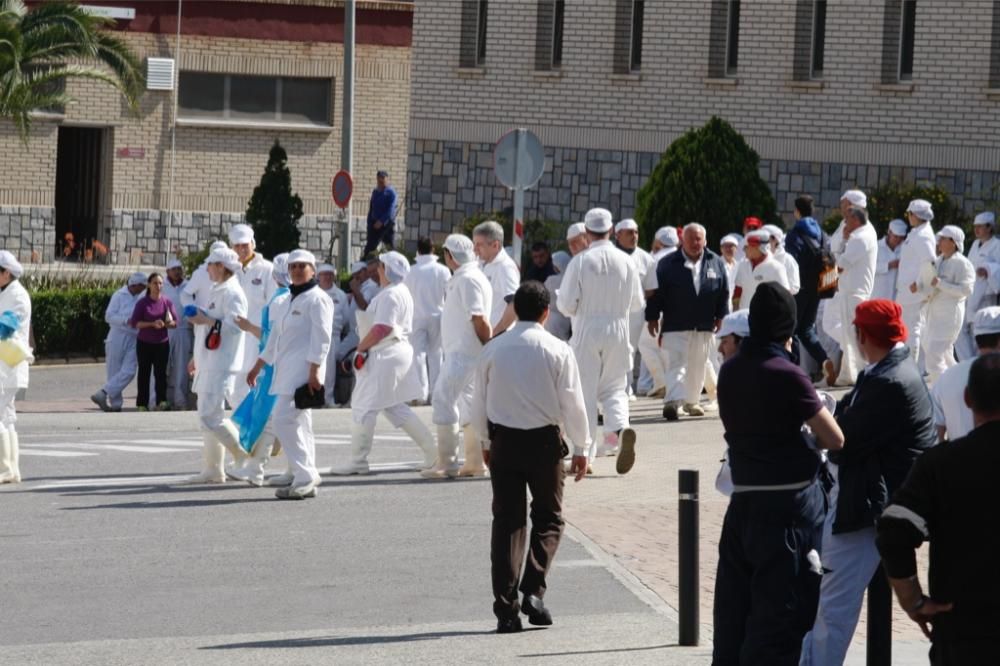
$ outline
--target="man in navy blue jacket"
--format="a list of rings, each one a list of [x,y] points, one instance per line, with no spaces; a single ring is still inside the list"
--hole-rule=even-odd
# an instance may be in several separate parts
[[[704,416],[704,410],[699,404],[706,373],[706,364],[714,347],[714,333],[729,310],[729,291],[726,267],[722,258],[706,248],[706,232],[702,224],[690,223],[683,230],[681,251],[665,256],[657,265],[657,290],[647,303],[645,317],[649,331],[654,337],[659,330],[666,368],[665,381],[667,388],[663,413],[665,420],[676,421],[681,407],[690,416]]]
[[[377,174],[377,187],[372,193],[367,221],[367,241],[361,257],[366,257],[376,249],[381,242],[391,251],[394,247],[395,218],[397,211],[397,194],[394,188],[388,183],[389,175],[386,171],[379,170]]]

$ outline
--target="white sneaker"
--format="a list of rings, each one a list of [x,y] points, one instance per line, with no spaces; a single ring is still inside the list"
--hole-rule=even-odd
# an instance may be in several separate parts
[[[348,463],[341,465],[331,467],[328,474],[336,476],[367,475],[371,473],[368,463]]]
[[[697,417],[701,417],[705,415],[704,409],[698,404],[692,403],[683,405],[683,411],[690,416]]]

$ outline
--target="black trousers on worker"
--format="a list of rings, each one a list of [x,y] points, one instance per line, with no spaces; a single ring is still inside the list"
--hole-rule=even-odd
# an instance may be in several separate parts
[[[565,472],[562,460],[568,451],[558,428],[554,426],[531,430],[519,430],[491,424],[490,472],[493,491],[491,557],[495,615],[500,619],[515,617],[520,611],[518,592],[543,598],[546,588],[546,577],[559,545],[564,525],[561,514]],[[530,490],[532,498],[530,508],[531,528],[528,540],[526,490]]]
[[[741,492],[733,494],[725,516],[720,541],[714,605],[713,666],[798,666],[803,637],[813,626],[818,606],[821,575],[809,560],[810,551],[820,551],[826,507],[826,495],[820,483],[816,481],[803,490]]]
[[[167,400],[167,368],[169,360],[169,342],[149,343],[138,340],[136,349],[138,365],[138,386],[137,407],[149,407],[150,397],[150,375],[154,377],[156,400],[162,402]]]
[[[929,653],[931,666],[971,666],[981,664],[995,664],[1000,663],[1000,639],[994,637],[980,638],[944,639],[937,636],[935,631],[932,640],[932,645]]]

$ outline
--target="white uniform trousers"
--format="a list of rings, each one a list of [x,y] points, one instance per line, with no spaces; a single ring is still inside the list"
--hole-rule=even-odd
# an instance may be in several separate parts
[[[875,542],[875,528],[871,527],[852,532],[834,535],[832,529],[836,514],[837,486],[831,494],[831,509],[826,516],[822,545],[822,563],[826,572],[822,577],[818,609],[813,628],[804,638],[799,666],[840,666],[844,661],[857,625],[866,589],[881,561]]]
[[[864,299],[851,295],[843,294],[838,304],[841,310],[840,345],[842,352],[840,371],[837,381],[837,385],[854,385],[858,375],[865,366],[866,362],[858,345],[853,324],[856,308]]]
[[[335,331],[330,347],[326,361],[324,381],[324,398],[327,406],[333,405],[335,402],[334,396],[336,387],[336,382],[338,367],[337,359],[339,353],[337,336]]]
[[[105,342],[107,382],[103,388],[108,397],[111,408],[120,409],[123,404],[123,392],[134,379],[137,371],[136,337],[118,329],[111,329]]]
[[[963,325],[955,344],[955,351],[959,361],[964,361],[978,356],[978,350],[972,330],[972,324],[966,321]]]
[[[175,409],[186,409],[190,399],[190,388],[191,378],[188,372],[188,364],[192,357],[193,339],[193,330],[189,327],[168,330],[170,348],[168,366],[168,400]]]
[[[908,331],[908,338],[905,343],[907,347],[911,350],[911,355],[920,368],[923,369],[924,365],[922,361],[921,350],[921,339],[926,317],[926,302],[913,303],[901,304],[901,311],[902,319]]]
[[[226,395],[228,395],[228,385],[232,382],[228,382],[226,387],[220,386],[218,391],[206,392],[204,391],[198,394],[197,411],[202,427],[211,431],[214,431],[223,425],[226,419],[225,406]]]
[[[579,367],[580,376],[591,433],[597,433],[599,403],[604,417],[604,433],[613,433],[629,426],[629,405],[626,376],[631,366],[631,350],[628,338],[627,320],[594,317],[585,319],[577,317],[571,345]],[[595,435],[591,448],[591,457],[595,456],[598,439]]]
[[[650,377],[650,383],[649,390],[654,390],[665,386],[665,371],[664,358],[658,343],[658,336],[649,335],[648,330],[644,330],[639,340],[638,345],[643,367]],[[640,385],[647,385],[640,374]]]
[[[360,411],[352,408],[352,418],[355,423],[364,426],[370,430],[374,430],[376,423],[378,414],[382,412],[395,428],[400,428],[411,420],[418,418],[415,412],[405,403],[401,403],[379,410],[372,410]]]
[[[954,352],[955,346],[955,339],[951,338],[943,339],[931,339],[924,336],[921,343],[923,358],[927,374],[926,381],[929,385],[934,383],[944,371],[956,364]]]
[[[664,399],[665,403],[680,402],[687,404],[698,404],[706,381],[706,370],[715,340],[713,332],[690,331],[664,332],[662,339],[662,347],[666,367],[665,380],[667,391]]]
[[[234,410],[238,407],[249,394],[252,389],[247,383],[247,378],[248,372],[241,372],[236,374],[234,383],[228,389],[226,397],[230,407]]]
[[[441,328],[441,318],[434,318],[426,322],[423,322],[419,327],[415,326],[409,337],[410,342],[414,352],[414,363],[418,370],[423,400],[433,399],[432,395],[442,367]]]
[[[321,478],[316,468],[316,460],[315,441],[312,423],[312,409],[301,410],[296,408],[293,395],[277,395],[271,418],[271,428],[280,442],[288,462],[288,469],[293,475],[293,486],[300,486],[320,482]]]
[[[452,353],[446,356],[433,390],[432,403],[432,420],[435,425],[468,425],[470,418],[470,407],[473,396],[473,385],[478,358]]]

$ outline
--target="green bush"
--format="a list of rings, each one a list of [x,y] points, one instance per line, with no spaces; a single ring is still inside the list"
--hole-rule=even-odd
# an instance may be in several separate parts
[[[299,247],[300,232],[297,225],[303,214],[303,203],[300,197],[292,192],[291,175],[287,165],[287,153],[276,140],[270,151],[268,162],[259,184],[254,190],[246,212],[246,222],[254,229],[257,251],[264,256],[272,257]]]
[[[768,185],[759,175],[759,156],[728,122],[713,116],[704,127],[690,130],[671,144],[637,195],[636,219],[639,224],[643,243],[647,245],[658,229],[665,226],[680,227],[690,222],[698,222],[707,229],[710,243],[715,246],[722,235],[742,229],[742,220],[748,216],[757,216],[767,223],[776,221],[776,204]]]
[[[904,214],[910,202],[915,199],[925,199],[931,203],[934,211],[933,228],[938,229],[946,225],[954,225],[963,229],[970,242],[973,238],[971,225],[972,219],[955,201],[946,189],[936,186],[927,186],[908,183],[890,182],[868,193],[868,209],[870,220],[880,236],[884,235],[891,220],[898,218],[905,219]],[[838,209],[834,210],[832,214],[824,220],[823,227],[829,233],[834,233],[842,218]]]
[[[109,328],[103,318],[111,297],[117,287],[87,287],[81,288],[45,289],[29,292],[32,300],[32,327],[36,356],[68,356],[84,353],[96,358],[103,355],[103,344]]]

